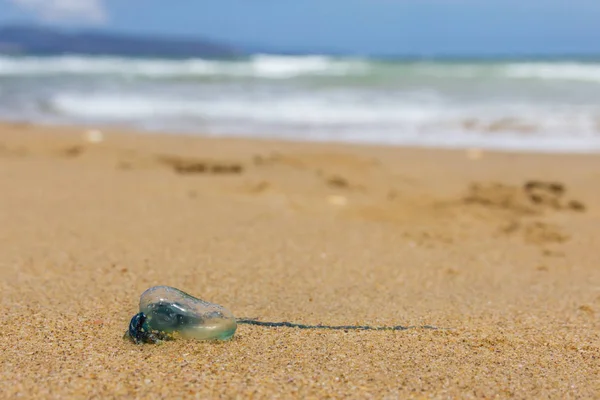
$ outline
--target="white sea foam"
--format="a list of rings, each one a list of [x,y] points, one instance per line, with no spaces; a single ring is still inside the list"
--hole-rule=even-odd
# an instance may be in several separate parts
[[[505,76],[511,78],[551,80],[558,81],[564,80],[571,81],[576,81],[595,82],[600,83],[600,64],[596,63],[593,64],[566,62],[564,63],[516,63],[507,65],[502,71]]]
[[[287,79],[308,76],[331,76],[346,77],[384,76],[389,79],[411,76],[429,76],[439,78],[468,78],[524,79],[580,81],[600,83],[600,63],[566,62],[459,63],[441,63],[431,62],[409,63],[386,63],[353,58],[343,59],[324,56],[282,56],[259,55],[246,59],[225,61],[221,60],[194,59],[182,60],[147,59],[133,59],[114,57],[61,56],[55,57],[18,57],[0,56],[0,76],[97,75],[113,75],[129,77],[164,78],[199,78],[215,76],[232,77],[249,77],[267,79]]]
[[[281,138],[463,147],[470,146],[536,150],[575,151],[600,150],[600,63],[566,62],[490,62],[454,63],[429,61],[412,63],[375,61],[317,56],[301,57],[261,55],[234,61],[212,60],[159,60],[69,56],[57,57],[18,57],[0,56],[0,119],[7,118],[66,123],[123,123],[145,128],[222,135],[270,135]]]
[[[340,60],[323,56],[311,56],[299,57],[258,55],[248,59],[233,61],[194,59],[185,60],[137,59],[131,59],[112,57],[91,57],[73,56],[51,57],[26,57],[20,58],[0,56],[0,76],[71,75],[109,75],[136,76],[152,78],[178,78],[216,76],[271,78],[276,79],[315,75],[332,76],[342,76],[346,74],[359,74],[368,70],[368,64],[360,60]]]
[[[222,133],[253,134],[275,132],[280,135],[298,139],[355,141],[412,144],[434,144],[449,146],[475,145],[483,147],[501,147],[502,143],[510,148],[518,148],[520,143],[527,148],[533,148],[562,150],[566,148],[583,150],[590,149],[600,142],[599,126],[593,111],[567,107],[549,109],[529,104],[513,104],[504,106],[445,104],[441,102],[422,103],[403,100],[373,105],[366,101],[336,99],[305,95],[256,99],[252,98],[186,99],[165,96],[105,95],[88,96],[70,93],[63,93],[52,98],[51,107],[63,116],[85,120],[139,123],[146,127],[158,126],[162,128],[171,126],[190,131],[202,121],[202,129]]]
[[[52,97],[51,106],[61,113],[82,117],[114,119],[132,119],[158,117],[179,117],[222,118],[277,124],[328,125],[404,124],[406,128],[410,125],[426,124],[436,119],[450,118],[457,113],[444,107],[433,104],[427,106],[422,104],[400,101],[371,105],[367,101],[343,96],[321,97],[309,94],[292,95],[284,97],[248,98],[229,98],[185,99],[171,96],[105,95],[88,95],[68,93],[63,93]]]

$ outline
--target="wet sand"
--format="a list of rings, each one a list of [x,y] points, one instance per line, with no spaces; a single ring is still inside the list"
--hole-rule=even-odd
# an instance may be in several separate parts
[[[600,155],[544,155],[279,142],[255,140],[198,138],[105,131],[102,143],[89,142],[84,128],[42,127],[23,124],[1,124],[0,129],[0,282],[2,311],[0,398],[55,398],[453,398],[600,398],[600,228]],[[169,285],[229,308],[238,317],[309,324],[432,325],[450,329],[388,332],[335,331],[239,326],[233,341],[221,343],[183,341],[138,346],[121,339],[143,291],[153,285]]]

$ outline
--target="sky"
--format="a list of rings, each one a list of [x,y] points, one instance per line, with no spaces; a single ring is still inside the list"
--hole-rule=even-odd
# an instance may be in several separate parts
[[[600,54],[600,0],[216,0],[176,0],[171,2],[164,0],[0,0],[0,24],[19,22],[39,22],[63,27],[101,29],[128,33],[210,38],[238,45],[250,45],[268,49],[291,50],[339,51],[356,54],[378,54],[387,55],[410,54],[430,55],[443,54],[521,54],[542,53],[547,54],[582,53]]]

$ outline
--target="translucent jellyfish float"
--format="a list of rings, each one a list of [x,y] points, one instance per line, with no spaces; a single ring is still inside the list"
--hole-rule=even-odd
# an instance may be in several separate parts
[[[136,343],[152,343],[179,338],[203,340],[229,340],[234,334],[237,327],[236,319],[230,311],[224,307],[194,297],[176,288],[165,286],[156,286],[145,291],[140,297],[139,312],[132,318],[126,335]]]
[[[231,311],[220,305],[208,302],[192,296],[178,289],[167,286],[156,286],[146,290],[141,296],[139,304],[139,313],[132,317],[128,330],[124,336],[137,344],[148,343],[156,344],[164,341],[177,339],[214,340],[224,341],[232,338],[236,331],[238,324],[245,324],[273,328],[282,327],[303,329],[402,331],[418,327],[415,326],[380,326],[358,325],[310,325],[287,322],[273,322],[259,321],[255,319],[235,318]],[[441,329],[429,325],[419,327],[425,329]]]

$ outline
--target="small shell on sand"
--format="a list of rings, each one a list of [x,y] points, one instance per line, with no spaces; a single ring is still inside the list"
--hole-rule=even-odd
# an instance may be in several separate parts
[[[103,141],[104,141],[104,135],[102,131],[93,129],[91,130],[87,130],[84,134],[84,140],[90,143],[99,143]]]
[[[327,197],[327,201],[331,204],[335,206],[344,206],[348,204],[348,200],[346,197],[338,195],[331,195]]]

